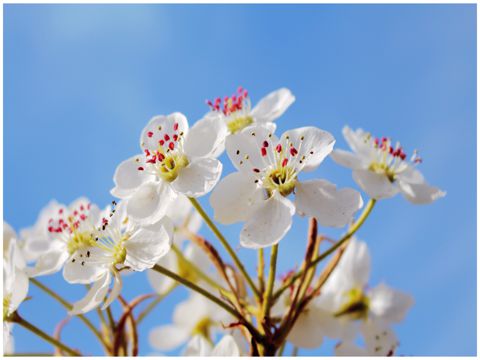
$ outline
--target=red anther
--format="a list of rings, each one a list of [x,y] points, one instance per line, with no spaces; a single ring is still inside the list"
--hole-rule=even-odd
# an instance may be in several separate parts
[[[282,167],[285,167],[287,165],[288,161],[289,160],[285,158],[282,162]]]
[[[162,146],[163,146],[165,142],[163,141],[165,140],[159,140],[159,145]]]
[[[389,149],[389,153],[392,154],[393,154],[394,151],[392,146],[390,146]]]
[[[178,135],[176,134],[173,135],[173,140],[176,141],[178,141]]]
[[[167,134],[164,135],[164,140],[167,141],[171,140],[170,139],[170,136]]]
[[[108,223],[108,221],[105,217],[103,218],[102,219],[102,223],[105,225],[109,224]]]
[[[282,148],[281,144],[279,144],[276,146],[276,150],[279,154],[282,150]]]
[[[81,211],[84,211],[85,210],[84,205],[81,205],[80,208]]]
[[[165,157],[162,153],[158,152],[157,153],[158,159],[161,163],[165,158]]]
[[[49,223],[53,222],[53,218],[50,218],[48,222]]]
[[[55,232],[60,233],[62,232],[62,230],[59,226],[56,230],[55,228]]]
[[[58,223],[59,221],[59,225],[60,224],[64,223],[64,220],[63,219],[59,219]],[[52,218],[52,220],[53,220],[53,219]]]
[[[58,213],[61,214],[63,214],[63,209],[59,209]]]
[[[62,225],[63,229],[64,229],[68,228],[68,224],[65,223]]]
[[[399,156],[400,156],[401,160],[405,160],[406,156],[406,154],[402,152]]]
[[[235,96],[237,95],[233,95],[231,98],[233,102],[236,102],[237,97]]]
[[[422,158],[415,158],[414,161],[414,163],[422,163],[423,162]]]
[[[377,147],[379,144],[379,139],[377,138],[374,139],[374,143]]]
[[[150,156],[150,151],[147,149],[144,150],[146,156]]]
[[[292,147],[291,146],[290,151],[291,156],[294,156],[298,154],[298,150],[297,152],[296,148]]]
[[[269,143],[268,145],[268,141],[263,141],[263,147],[266,147],[264,148],[268,147]]]
[[[49,232],[53,232],[54,230],[53,226],[49,226],[48,229]]]
[[[240,86],[237,88],[237,92],[240,93],[244,92],[243,91],[243,87],[241,86]]]
[[[257,173],[261,172],[260,171],[258,168],[254,168],[253,171]]]
[[[243,95],[245,98],[248,97],[248,92],[246,89],[243,93]]]
[[[78,215],[78,211],[76,209],[73,213],[74,216],[77,216]]]
[[[221,102],[221,98],[219,97],[218,96],[215,100],[215,104],[220,104]],[[227,99],[228,101],[228,97],[226,97]]]
[[[156,156],[154,154],[152,158],[147,160],[146,162],[148,163],[155,164],[156,160]]]
[[[211,107],[213,107],[213,103],[209,100],[206,100],[206,104]]]
[[[84,221],[86,220],[86,215],[85,214],[81,214],[80,217],[81,220]]]
[[[223,99],[224,103],[227,103],[229,99],[228,95],[227,97],[226,95]],[[219,97],[218,99],[220,99]]]
[[[169,145],[169,149],[173,151],[175,147],[174,143],[172,142],[170,142]]]
[[[153,135],[153,132],[151,131],[150,130],[147,134],[147,135],[150,139]]]
[[[179,126],[178,123],[174,123],[173,130],[176,131],[177,131]]]
[[[262,156],[266,156],[267,154],[266,148],[264,147],[262,147],[261,150],[261,154]]]
[[[144,171],[144,169],[145,168],[141,167],[136,168],[140,171]]]

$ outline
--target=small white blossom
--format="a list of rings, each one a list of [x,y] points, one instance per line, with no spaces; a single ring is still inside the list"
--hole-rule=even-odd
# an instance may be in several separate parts
[[[114,176],[115,187],[110,191],[113,195],[128,201],[127,208],[128,215],[136,221],[145,224],[151,224],[159,220],[168,212],[169,208],[175,206],[175,199],[181,194],[190,197],[199,197],[209,192],[219,180],[223,166],[215,157],[218,148],[223,143],[226,132],[225,124],[219,116],[213,117],[206,121],[199,121],[189,130],[187,120],[183,114],[174,113],[167,116],[157,116],[151,119],[141,134],[140,143],[143,153],[126,160],[117,167]]]
[[[188,343],[183,353],[183,356],[217,356],[222,357],[235,356],[237,357],[241,355],[239,347],[236,342],[233,336],[229,335],[225,335],[214,347],[203,337],[199,335],[195,335]]]
[[[370,274],[370,257],[366,243],[352,239],[339,263],[322,288],[321,294],[302,313],[288,337],[289,341],[299,346],[314,348],[321,345],[323,336],[344,340],[349,345],[359,331],[363,334],[365,342],[379,354],[385,350],[386,342],[396,346],[396,341],[393,333],[390,329],[391,325],[402,321],[413,302],[412,297],[382,284],[370,289],[366,288]],[[312,332],[314,328],[322,329],[313,334]],[[387,353],[395,349],[389,348]],[[379,340],[384,346],[378,345]],[[371,345],[377,342],[377,346]]]
[[[89,311],[103,303],[102,309],[106,308],[120,293],[122,286],[120,271],[125,268],[135,271],[143,271],[154,266],[159,259],[167,254],[173,241],[173,226],[168,218],[164,218],[154,224],[141,227],[130,220],[126,214],[125,205],[122,201],[110,214],[108,218],[104,218],[102,225],[91,233],[92,239],[90,246],[78,248],[64,266],[64,278],[71,283],[94,283],[84,298],[74,304],[70,314],[84,313]],[[113,280],[113,288],[105,302],[104,301]]]
[[[336,162],[353,170],[353,177],[357,184],[371,197],[375,199],[382,199],[391,197],[400,192],[406,199],[415,204],[428,204],[447,194],[443,191],[427,184],[422,174],[416,169],[416,165],[422,161],[414,151],[410,162],[406,160],[406,155],[399,143],[393,144],[389,138],[376,138],[360,129],[353,131],[348,127],[344,127],[343,134],[353,153],[342,150],[334,150],[331,156]]]
[[[225,177],[214,190],[210,198],[210,203],[214,210],[214,218],[225,225],[241,221],[246,221],[240,235],[241,246],[252,248],[266,247],[278,243],[290,229],[294,213],[315,217],[324,226],[342,227],[350,221],[354,213],[364,205],[359,192],[349,188],[337,190],[335,185],[325,180],[313,180],[301,181],[297,178],[301,172],[314,170],[332,150],[335,141],[331,134],[314,127],[304,127],[285,132],[279,139],[274,136],[272,126],[268,125],[249,126],[239,133],[228,137],[226,143],[226,149],[229,157],[238,171]],[[296,197],[293,203],[288,196],[292,194]]]
[[[260,100],[256,106],[252,109],[250,99],[248,95],[248,91],[239,86],[237,93],[229,97],[223,97],[223,103],[221,98],[217,98],[213,101],[206,101],[212,111],[206,116],[207,118],[213,114],[220,114],[224,120],[227,126],[229,134],[233,134],[242,130],[246,127],[258,123],[271,123],[283,114],[296,99],[288,88],[281,88],[272,92]]]

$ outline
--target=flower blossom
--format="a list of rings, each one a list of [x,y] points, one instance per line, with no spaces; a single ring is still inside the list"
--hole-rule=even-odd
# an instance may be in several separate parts
[[[248,91],[239,86],[236,94],[222,99],[218,97],[213,101],[207,101],[208,106],[212,109],[210,114],[221,114],[227,126],[229,134],[234,134],[242,130],[246,127],[258,123],[271,123],[283,114],[295,100],[294,96],[288,88],[281,88],[272,92],[259,101],[257,105],[252,110],[250,99],[248,95]]]
[[[126,203],[120,202],[116,208],[112,209],[108,219],[104,218],[101,226],[92,230],[93,241],[90,246],[78,248],[64,266],[64,278],[71,283],[93,284],[84,298],[73,304],[71,314],[85,313],[98,306],[103,302],[102,309],[106,308],[120,293],[122,286],[120,271],[126,269],[137,271],[143,271],[154,266],[157,261],[168,253],[173,241],[173,226],[170,220],[166,217],[151,225],[142,227],[134,223],[126,216]],[[104,302],[112,281],[113,287],[108,297]]]
[[[243,247],[258,248],[274,245],[279,242],[291,227],[292,217],[296,211],[301,215],[313,216],[324,226],[342,227],[350,221],[354,213],[364,205],[359,192],[349,188],[337,190],[335,185],[325,180],[313,180],[301,181],[297,178],[301,172],[314,170],[332,150],[335,141],[331,134],[314,127],[304,127],[285,132],[279,139],[274,136],[272,126],[268,125],[259,125],[246,128],[239,133],[228,137],[226,143],[226,149],[229,157],[238,171],[225,177],[214,190],[210,198],[210,203],[214,210],[214,218],[225,225],[241,221],[246,221],[239,238]],[[292,194],[295,198],[294,203],[288,196]]]
[[[353,153],[342,150],[336,150],[332,152],[332,158],[338,163],[353,170],[353,177],[357,184],[370,196],[375,199],[389,198],[400,192],[406,199],[415,204],[428,204],[446,195],[444,191],[427,184],[422,174],[415,168],[423,160],[414,152],[409,162],[403,149],[398,142],[394,145],[389,138],[376,138],[360,129],[353,131],[348,127],[344,127],[343,134]]]
[[[366,288],[370,274],[370,257],[366,243],[352,239],[341,259],[329,278],[322,288],[321,294],[317,297],[313,301],[299,317],[288,337],[289,341],[300,347],[315,348],[321,345],[324,336],[343,340],[345,344],[341,346],[339,351],[349,352],[353,341],[358,331],[362,334],[367,347],[366,351],[373,349],[375,354],[393,354],[397,345],[396,337],[391,329],[391,325],[402,321],[413,302],[412,296],[393,289],[384,284],[380,284],[370,289]]]
[[[174,206],[174,202],[178,195],[182,194],[188,197],[199,197],[209,192],[219,180],[223,166],[215,157],[218,148],[223,143],[226,132],[226,127],[222,119],[218,115],[198,122],[189,130],[187,120],[183,114],[174,113],[167,116],[162,115],[152,118],[142,132],[140,142],[143,153],[132,157],[122,162],[117,168],[114,175],[115,187],[111,190],[112,195],[127,200],[127,214],[136,221],[145,224],[155,223],[165,215],[170,207]]]
[[[203,337],[199,335],[195,335],[189,342],[186,347],[183,353],[183,356],[217,356],[222,357],[235,356],[237,357],[241,355],[240,349],[232,335],[225,335],[214,347]]]

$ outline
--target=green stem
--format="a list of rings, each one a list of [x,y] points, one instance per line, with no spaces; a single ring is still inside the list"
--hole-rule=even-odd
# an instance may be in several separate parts
[[[188,280],[183,278],[177,274],[157,264],[151,269],[171,278],[194,291],[200,294],[216,304],[222,308],[236,318],[240,320],[244,320],[242,323],[250,332],[257,340],[263,340],[263,336],[248,322],[243,318],[243,316],[234,309],[220,299],[210,293],[206,290],[193,283]]]
[[[12,322],[16,323],[21,326],[30,331],[39,337],[43,339],[57,348],[58,348],[72,356],[81,356],[81,354],[47,334],[32,324],[21,317],[15,312],[12,319]]]
[[[137,326],[141,323],[144,319],[160,302],[176,288],[177,284],[173,284],[172,286],[163,293],[159,295],[138,315],[136,322]]]
[[[258,274],[258,279],[259,287],[261,292],[264,292],[265,288],[264,279],[264,269],[265,265],[264,260],[264,252],[263,248],[259,248],[261,249],[258,249],[258,266],[257,270]]]
[[[269,317],[270,310],[271,300],[274,284],[276,272],[276,267],[278,251],[278,244],[272,245],[270,260],[270,264],[269,275],[266,289],[264,294],[263,301],[262,315],[262,319],[268,317]]]
[[[276,356],[283,356],[283,355],[286,345],[287,342],[285,340],[280,347],[278,351],[278,355]]]
[[[111,327],[112,332],[115,332],[116,326],[110,306],[109,306],[105,309],[106,311],[109,323],[110,329]]]
[[[42,290],[47,294],[56,300],[68,310],[72,310],[73,306],[52,290],[36,279],[34,278],[30,278],[30,282]],[[79,319],[85,323],[85,324],[94,334],[105,348],[106,350],[106,345],[101,334],[100,333],[86,316],[80,314],[76,315]]]
[[[357,220],[349,229],[343,237],[327,250],[309,263],[306,267],[293,276],[280,288],[276,291],[273,297],[275,300],[298,279],[303,275],[303,272],[315,266],[339,248],[343,244],[351,238],[358,230],[363,224],[371,212],[376,202],[376,199],[370,199],[359,218]]]
[[[222,234],[203,209],[197,200],[193,198],[189,198],[192,204],[212,231],[220,241],[227,251],[246,280],[257,297],[259,297],[260,293],[238,257],[235,252]]]

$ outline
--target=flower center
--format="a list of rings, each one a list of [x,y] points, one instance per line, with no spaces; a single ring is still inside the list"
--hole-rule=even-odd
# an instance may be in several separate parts
[[[277,190],[282,196],[287,196],[293,192],[295,188],[296,180],[296,175],[295,171],[292,167],[288,166],[283,167],[275,168],[267,172],[263,181],[263,185],[267,190],[271,192]]]
[[[208,339],[210,338],[210,327],[212,324],[212,322],[209,317],[205,317],[200,320],[195,326],[192,330],[192,335],[200,335]]]
[[[95,246],[96,243],[93,236],[90,232],[86,231],[82,232],[74,232],[74,234],[69,240],[67,244],[67,249],[70,255],[71,255],[77,251],[77,250],[82,249],[93,246]]]
[[[157,166],[159,176],[163,178],[165,181],[170,182],[174,181],[178,176],[180,170],[184,168],[189,164],[188,160],[186,156],[182,154],[174,154],[164,158],[164,160],[159,162]]]
[[[222,112],[226,119],[228,129],[232,134],[238,132],[249,125],[253,123],[253,119],[250,115],[251,104],[248,95],[248,91],[240,87],[239,87],[234,95],[224,97],[223,100],[219,97],[213,101],[207,100],[207,105],[210,107],[211,111],[218,112]]]
[[[347,300],[334,315],[336,317],[347,316],[353,320],[365,319],[368,315],[368,312],[370,303],[369,299],[360,288],[354,288],[346,293]]]
[[[396,177],[395,171],[389,167],[386,163],[382,163],[372,162],[369,167],[369,170],[374,172],[380,175],[385,175],[392,184],[395,181]]]
[[[10,310],[10,306],[12,295],[10,292],[9,294],[5,295],[3,299],[3,320],[5,321],[7,317],[8,318]]]

